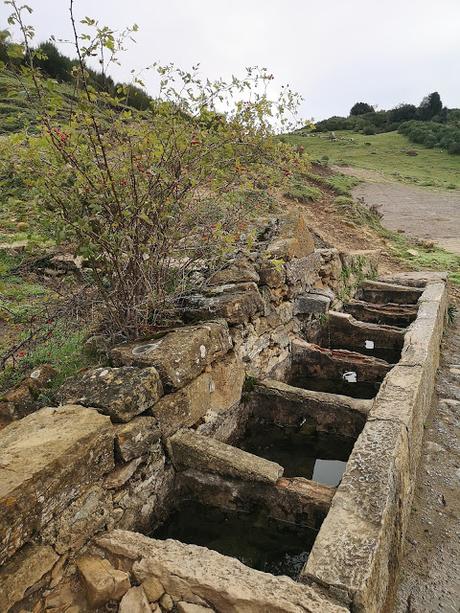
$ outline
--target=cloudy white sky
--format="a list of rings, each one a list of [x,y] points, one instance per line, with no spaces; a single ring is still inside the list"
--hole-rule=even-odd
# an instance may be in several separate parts
[[[204,75],[212,77],[240,74],[246,65],[268,66],[280,83],[288,83],[305,98],[301,111],[304,117],[319,119],[335,114],[347,114],[354,101],[363,100],[387,109],[401,102],[419,103],[425,94],[438,89],[446,106],[460,107],[460,0],[140,0],[75,0],[77,16],[89,15],[117,29],[136,22],[140,27],[136,43],[124,57],[124,68],[113,74],[116,79],[127,79],[131,68],[139,69],[155,60],[165,63],[173,61],[185,69],[200,61]],[[70,36],[67,0],[27,0],[34,9],[32,20],[36,28],[38,40],[45,40],[52,34],[62,37]],[[1,29],[5,27],[8,7],[0,6]]]

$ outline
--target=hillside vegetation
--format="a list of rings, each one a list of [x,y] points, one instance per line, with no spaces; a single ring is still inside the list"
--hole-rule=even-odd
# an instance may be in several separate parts
[[[407,138],[396,131],[372,135],[368,135],[347,131],[336,131],[332,137],[323,133],[293,134],[283,137],[287,142],[304,147],[306,151],[313,159],[337,165],[348,165],[380,172],[396,180],[421,186],[454,189],[460,188],[460,158],[439,149],[429,149],[422,146],[414,146]]]

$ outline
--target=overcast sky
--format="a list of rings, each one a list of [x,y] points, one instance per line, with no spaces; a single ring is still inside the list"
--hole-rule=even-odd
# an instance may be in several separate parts
[[[139,0],[74,0],[78,17],[92,16],[102,23],[118,29],[135,22],[141,27],[136,36],[137,42],[124,57],[124,70],[112,73],[117,80],[128,79],[131,68],[139,69],[156,60],[166,63],[171,61],[186,69],[200,61],[204,75],[211,77],[241,74],[245,66],[257,65],[267,67],[280,83],[288,83],[305,98],[301,111],[303,117],[319,119],[334,115],[346,115],[354,102],[361,100],[387,109],[401,102],[419,103],[423,96],[437,89],[447,107],[460,107],[460,0]],[[69,38],[68,0],[26,0],[35,10],[30,20],[35,24],[38,41],[45,40],[52,34]],[[9,7],[0,6],[1,29],[5,28]]]

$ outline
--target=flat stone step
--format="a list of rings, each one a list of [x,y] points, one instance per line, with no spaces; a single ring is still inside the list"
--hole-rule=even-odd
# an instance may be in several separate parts
[[[394,326],[404,328],[414,321],[417,315],[417,309],[416,305],[380,304],[375,304],[358,300],[352,299],[343,305],[344,312],[350,314],[356,319],[364,322],[385,325]]]

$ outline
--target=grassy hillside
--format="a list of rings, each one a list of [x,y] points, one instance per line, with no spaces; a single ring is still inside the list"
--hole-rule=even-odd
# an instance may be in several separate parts
[[[307,153],[314,159],[323,160],[328,159],[329,164],[348,165],[381,172],[393,179],[422,186],[428,186],[452,189],[460,189],[460,157],[451,155],[444,151],[437,149],[428,149],[422,146],[413,145],[408,139],[395,131],[373,135],[365,135],[348,131],[339,131],[334,133],[337,140],[332,140],[329,135],[323,133],[305,136],[291,135],[283,137],[292,144],[304,146]],[[416,151],[416,156],[407,155],[407,151]]]

